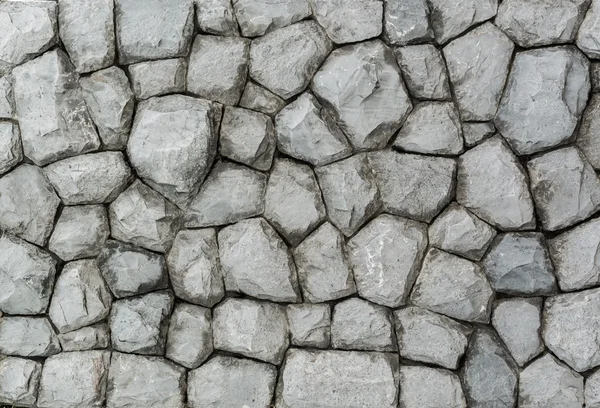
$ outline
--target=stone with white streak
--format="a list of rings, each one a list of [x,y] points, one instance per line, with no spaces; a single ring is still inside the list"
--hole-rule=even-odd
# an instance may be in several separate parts
[[[390,44],[399,45],[403,45],[415,43],[426,42],[433,39],[433,31],[430,24],[429,17],[429,7],[426,0],[384,0],[384,20],[383,31],[384,37]]]

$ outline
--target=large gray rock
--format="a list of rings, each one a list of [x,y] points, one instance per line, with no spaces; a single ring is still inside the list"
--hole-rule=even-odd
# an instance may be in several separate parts
[[[39,380],[42,368],[42,363],[27,359],[12,357],[8,357],[0,360],[0,403],[21,406],[33,406],[36,401],[38,390]]]
[[[239,35],[238,29],[238,25],[231,2],[231,0],[194,0],[196,11],[196,23],[200,30],[210,34],[230,36],[234,36]]]
[[[24,155],[40,166],[68,157],[97,150],[101,145],[86,104],[74,70],[66,54],[58,48],[47,53],[14,69],[12,73],[14,80],[14,98],[22,138]]]
[[[283,241],[272,227],[263,218],[255,218],[239,222],[221,229],[218,234],[219,256],[224,276],[226,290],[243,293],[261,299],[265,299],[278,302],[296,302],[300,300],[300,296],[294,262],[291,254]]]
[[[213,350],[213,340],[211,324],[211,310],[202,307],[181,303],[176,305],[171,316],[166,345],[165,356],[171,360],[187,368],[191,369],[196,368],[206,360]]]
[[[507,230],[529,229],[535,226],[535,221],[533,201],[527,185],[527,175],[515,156],[499,135],[485,141],[462,155],[458,161],[457,191],[456,196],[458,203],[485,221],[500,229]]]
[[[496,15],[498,0],[429,0],[430,12],[430,19],[437,43],[444,44],[449,40],[460,35],[474,25],[489,19]]]
[[[286,105],[284,100],[265,88],[251,81],[247,81],[242,95],[239,102],[239,106],[249,109],[255,110],[269,115],[273,115],[277,113]]]
[[[35,317],[5,316],[0,319],[0,354],[28,357],[47,357],[58,353],[62,350],[55,332],[48,319],[44,317]]]
[[[490,23],[485,23],[444,47],[444,54],[448,67],[448,71],[462,120],[481,121],[491,120],[496,113],[508,74],[514,45],[510,39],[500,30]]]
[[[395,132],[399,129],[412,107],[410,100],[392,51],[379,39],[367,42],[347,46],[334,50],[312,79],[311,89],[330,112],[340,128],[346,135],[353,146],[359,150],[375,149],[384,147]]]
[[[446,66],[441,53],[433,44],[424,44],[401,47],[393,50],[410,94],[414,97],[421,99],[446,100],[450,99],[451,95]],[[419,3],[424,0],[412,0],[408,2],[400,0],[387,0],[388,6],[392,2],[404,5],[411,3]]]
[[[394,45],[403,45],[428,41],[433,40],[433,32],[429,20],[429,6],[426,0],[384,0],[384,16],[383,35],[387,42]]]
[[[291,304],[287,306],[286,313],[289,325],[291,345],[302,347],[321,348],[326,348],[330,345],[331,331],[331,310],[329,304],[312,304],[307,303],[303,304]]]
[[[311,5],[314,16],[317,21],[326,31],[333,42],[338,44],[362,41],[371,38],[379,36],[382,31],[383,9],[383,4],[381,0],[310,0]]]
[[[3,120],[0,124],[0,175],[1,175],[9,171],[17,165],[23,160],[23,152],[19,127],[15,124],[6,121],[5,123]]]
[[[585,385],[584,393],[586,408],[600,408],[600,371],[597,370],[590,375],[590,376],[586,378]]]
[[[289,329],[284,307],[270,302],[259,302],[247,299],[240,299],[230,298],[214,308],[212,325],[214,349],[235,353],[274,364],[281,364],[284,354],[289,344]]]
[[[400,369],[400,406],[404,408],[436,408],[440,407],[451,408],[467,408],[467,405],[459,377],[455,374],[448,370],[428,367],[416,366],[402,366]]]
[[[298,349],[292,349],[287,353],[276,391],[275,408],[306,408],[313,407],[346,408],[352,406],[364,408],[394,408],[398,406],[399,377],[399,366],[398,357],[392,354],[368,352],[342,351],[313,351]]]
[[[587,12],[579,29],[577,36],[577,45],[589,58],[594,59],[600,58],[600,2],[592,0],[591,5]],[[579,6],[577,24],[580,21],[588,2],[584,0],[577,0],[575,5]]]
[[[590,98],[589,102],[583,114],[576,141],[579,149],[585,156],[594,169],[600,169],[600,95],[597,93],[593,93]]]
[[[127,146],[127,152],[132,165],[139,177],[156,190],[181,208],[185,207],[197,192],[212,163],[217,148],[218,128],[221,116],[221,110],[218,104],[205,100],[181,95],[169,95],[150,99],[138,105],[132,131]]]
[[[492,121],[488,122],[463,122],[462,127],[463,135],[466,146],[471,147],[476,145],[495,134],[495,127]]]
[[[358,293],[363,298],[375,303],[393,308],[403,305],[406,301],[418,273],[427,245],[426,225],[415,221],[390,215],[384,214],[374,219],[347,242],[348,257],[352,267]]]
[[[107,349],[110,343],[110,334],[108,325],[105,323],[98,323],[91,326],[88,326],[66,333],[59,334],[58,336],[63,352],[72,351],[81,351],[97,349]]]
[[[324,30],[316,23],[312,21],[304,21],[274,31],[252,41],[250,52],[249,76],[254,80],[282,98],[287,99],[303,91],[319,67],[331,51],[332,44]]]
[[[165,60],[147,61],[134,64],[128,66],[128,71],[130,76],[132,89],[138,99],[147,99],[154,96],[159,96],[171,93],[182,93],[185,91],[186,83],[187,63],[185,58],[175,58]]]
[[[269,0],[233,0],[233,8],[235,13],[235,17],[240,28],[241,34],[246,37],[254,37],[261,36],[268,32],[284,27],[304,19],[311,15],[311,8],[308,0],[279,0],[276,2]]]
[[[0,229],[41,246],[45,245],[52,231],[54,220],[60,201],[51,185],[40,168],[27,164],[23,164],[0,178],[0,208],[4,209],[0,213]]]
[[[564,46],[520,52],[516,54],[508,80],[494,123],[498,129],[518,155],[527,155],[542,151],[566,142],[572,137],[580,117],[586,105],[590,88],[589,62],[582,53],[572,46]]]

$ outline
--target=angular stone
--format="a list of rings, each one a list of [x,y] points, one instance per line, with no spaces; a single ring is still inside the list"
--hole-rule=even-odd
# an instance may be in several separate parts
[[[406,301],[418,273],[427,244],[426,226],[419,222],[386,214],[382,214],[370,222],[348,241],[347,245],[348,257],[352,267],[359,296],[372,302],[393,308],[403,305]]]
[[[146,0],[143,7],[135,0],[115,0],[115,29],[120,64],[124,65],[146,60],[152,60],[176,57],[185,57],[188,53],[194,27],[194,5],[193,0]]]
[[[577,137],[577,146],[581,152],[585,155],[587,159],[594,169],[600,169],[600,94],[593,93],[583,114]]]
[[[13,78],[10,74],[0,78],[0,118],[5,119],[13,119],[15,115],[15,111],[13,89]]]
[[[122,149],[126,146],[131,126],[135,100],[127,77],[124,71],[117,67],[112,67],[94,73],[88,77],[80,78],[80,84],[83,90],[84,97],[92,117],[98,129],[99,135],[105,149]]]
[[[287,159],[278,159],[275,163],[270,174],[265,197],[265,209],[264,216],[286,240],[294,246],[298,244],[309,234],[325,219],[326,213],[320,190],[313,172],[309,166],[303,165]]]
[[[489,319],[494,292],[488,282],[479,265],[437,249],[433,248],[426,254],[421,271],[418,277],[410,297],[412,304],[458,319],[475,322],[488,323]]]
[[[279,28],[285,27],[311,16],[311,9],[308,0],[281,0],[274,2],[267,0],[233,0],[233,7],[236,19],[240,28],[241,34],[246,37],[257,37]]]
[[[197,369],[190,371],[188,378],[188,402],[190,407],[202,408],[211,406],[218,407],[236,407],[269,408],[274,390],[277,376],[277,369],[272,365],[251,360],[225,356],[216,356]]]
[[[237,164],[221,161],[214,166],[202,186],[199,192],[191,202],[185,213],[185,226],[189,228],[203,227],[230,224],[248,218],[260,215],[264,212],[264,203],[267,180],[266,175],[262,173]]]
[[[451,96],[448,78],[446,70],[446,66],[441,53],[436,47],[430,44],[414,45],[397,48],[394,52],[408,89],[412,96],[421,99],[448,100]],[[407,3],[399,0],[388,0],[388,4],[392,1],[399,3]],[[409,2],[419,2],[423,0],[412,0]]]
[[[133,90],[137,99],[147,99],[154,96],[159,96],[170,93],[182,93],[185,91],[186,83],[187,61],[183,58],[170,59],[142,62],[128,66],[128,71],[130,75],[131,83]]]
[[[180,95],[169,95],[142,102],[138,106],[131,134],[128,141],[127,152],[132,165],[141,179],[179,207],[184,208],[196,193],[209,170],[216,152],[218,140],[218,128],[221,117],[221,110],[218,104],[206,100]]]
[[[404,408],[436,408],[440,407],[467,408],[467,406],[459,377],[450,371],[442,369],[418,366],[402,366],[400,369],[400,406]]]
[[[463,142],[461,124],[457,110],[452,102],[423,102],[416,105],[397,135],[393,146],[405,151],[425,154],[444,155],[457,155],[463,152]]]
[[[351,148],[345,136],[335,123],[333,119],[312,94],[306,92],[282,109],[275,119],[275,125],[277,137],[277,143],[279,151],[296,159],[308,162],[315,166],[321,166],[348,157],[351,153]]]
[[[66,333],[59,334],[58,337],[61,345],[64,352],[71,351],[81,351],[97,349],[103,349],[108,348],[110,341],[110,334],[108,325],[105,323],[99,323],[94,325],[85,327]]]
[[[546,230],[555,231],[575,224],[586,219],[600,209],[600,181],[593,168],[582,153],[576,147],[566,147],[545,154],[530,160],[527,165],[531,182],[531,189],[542,227]]]
[[[174,299],[171,291],[159,291],[137,297],[115,301],[109,317],[112,345],[113,350],[131,353],[155,355],[163,355],[165,351],[166,340],[169,323],[169,317],[172,311]]]
[[[489,19],[496,15],[498,0],[429,0],[430,14],[430,21],[438,44],[444,44],[449,40],[460,35],[474,25]]]
[[[319,67],[331,51],[332,44],[324,30],[316,23],[310,20],[297,23],[274,31],[252,41],[250,52],[249,76],[254,80],[282,98],[287,99],[303,91]]]
[[[472,329],[468,326],[442,315],[414,306],[408,307],[394,311],[395,326],[400,356],[407,359],[436,365],[451,369],[457,369],[460,361],[467,348]]]
[[[295,346],[317,348],[326,348],[330,345],[331,331],[331,312],[329,304],[307,304],[292,304],[287,306],[286,313],[289,324],[290,334],[290,343]]]
[[[0,208],[4,209],[0,213],[0,229],[38,245],[42,246],[47,242],[52,230],[54,220],[60,201],[51,185],[40,168],[27,164],[23,164],[0,178]]]
[[[314,351],[298,349],[292,349],[287,354],[277,388],[275,408],[302,408],[311,407],[346,408],[352,406],[364,408],[394,408],[398,406],[399,375],[399,366],[398,357],[392,354],[384,353],[345,351]]]
[[[45,313],[52,291],[56,269],[56,260],[44,250],[38,247],[4,232],[0,237],[0,288],[0,311],[5,313],[27,315]]]
[[[225,107],[220,129],[219,150],[221,155],[230,159],[247,165],[258,170],[267,171],[271,168],[276,143],[275,136],[275,132],[271,118],[263,113],[236,107]]]
[[[38,390],[39,380],[42,369],[42,363],[32,360],[13,357],[8,357],[0,360],[0,403],[21,406],[33,406],[36,401]]]
[[[46,357],[60,352],[61,348],[57,336],[48,319],[44,317],[30,317],[4,316],[0,321],[0,354],[28,357]]]
[[[593,373],[586,379],[584,392],[586,408],[600,408],[600,371],[597,370]]]
[[[310,0],[314,16],[317,21],[325,30],[333,42],[339,44],[353,42],[363,41],[380,35],[382,31],[383,9],[383,4],[381,0]]]
[[[398,45],[403,45],[415,43],[426,42],[433,39],[433,32],[429,20],[429,7],[426,0],[384,0],[384,18],[383,33],[384,37],[389,44]]]
[[[268,302],[258,302],[253,300],[229,298],[214,308],[212,327],[213,331],[213,340],[215,349],[234,353],[274,364],[281,364],[284,354],[289,344],[289,329],[284,307]]]
[[[108,378],[107,397],[107,408],[132,408],[136,407],[161,408],[180,408],[184,407],[186,384],[186,378],[185,369],[169,361],[159,357],[142,356],[113,352]]]
[[[107,382],[111,351],[98,351],[90,351],[63,353],[50,357],[45,361],[40,380],[40,387],[37,404],[41,408],[64,408],[95,407],[101,406],[105,403]]]
[[[176,305],[170,319],[170,324],[167,337],[165,356],[171,360],[190,369],[196,368],[206,360],[213,350],[213,340],[211,324],[211,310],[203,307],[180,303]]]
[[[239,222],[221,229],[218,234],[219,256],[224,276],[226,290],[243,293],[256,298],[269,300],[277,302],[298,302],[300,297],[294,261],[286,245],[271,226],[263,218],[254,218]]]
[[[48,52],[41,56],[18,67],[13,70],[15,103],[22,139],[24,155],[40,166],[65,158],[97,150],[100,146],[100,142],[77,80],[78,78],[66,54],[59,49]]]
[[[81,73],[95,71],[111,66],[115,58],[114,17],[113,19],[114,7],[112,0],[93,0],[82,2],[75,0],[58,0],[59,10],[58,21],[61,40],[76,70]]]
[[[495,125],[518,155],[527,155],[546,150],[552,147],[569,141],[573,135],[580,117],[586,105],[590,88],[589,62],[582,53],[572,46],[537,49],[516,53],[508,81],[495,118]]]
[[[592,92],[599,92],[600,90],[600,62],[591,62],[590,69],[590,73],[592,89]]]
[[[62,160],[47,166],[44,169],[45,174],[65,205],[110,203],[125,189],[131,180],[132,173],[121,152],[108,151],[104,152],[83,155]]]
[[[204,32],[217,35],[234,36],[239,35],[238,28],[238,23],[235,17],[233,8],[230,0],[194,0],[196,8],[196,23],[199,29]]]
[[[485,141],[463,154],[458,161],[458,171],[456,193],[457,202],[483,220],[502,230],[509,230],[528,229],[536,226],[533,202],[527,184],[527,175],[515,156],[499,135]]]
[[[440,216],[436,218],[429,228],[428,233],[430,245],[454,254],[465,257],[474,261],[479,261],[483,256],[492,242],[496,235],[496,231],[486,223],[475,216],[463,207],[457,204],[451,204]]]
[[[204,229],[200,230],[182,230],[176,236],[167,258],[167,264],[171,283],[175,296],[189,302],[207,307],[212,307],[221,300],[224,295],[224,284],[218,256],[217,236],[214,229]]]
[[[17,165],[23,160],[23,153],[19,128],[16,124],[11,123],[7,121],[5,122],[1,121],[0,124],[0,175],[1,175],[9,171]]]
[[[411,218],[419,221],[430,222],[452,199],[454,195],[456,164],[455,159],[398,153],[391,150],[369,153],[369,162],[373,170],[383,203],[383,210],[395,215]]]
[[[85,206],[70,206],[64,207],[56,223],[48,244],[48,249],[60,257],[63,261],[70,261],[76,259],[97,256],[100,252],[110,234],[107,212],[104,206],[100,205],[89,205]]]
[[[493,135],[495,132],[495,127],[493,122],[463,122],[462,127],[463,135],[466,146],[471,147],[476,145]]]
[[[285,105],[285,101],[265,88],[250,81],[247,81],[243,93],[239,102],[239,106],[249,109],[255,110],[270,115],[277,114]]]
[[[305,301],[317,303],[342,298],[356,293],[356,288],[344,245],[344,238],[341,232],[330,223],[326,222],[304,240],[293,250],[294,258],[300,283]]]
[[[117,241],[109,240],[96,260],[104,278],[115,297],[119,298],[147,293],[154,290],[167,288],[168,280],[163,256]]]

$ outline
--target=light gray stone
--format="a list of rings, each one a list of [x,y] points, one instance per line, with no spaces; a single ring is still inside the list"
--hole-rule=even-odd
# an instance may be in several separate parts
[[[0,321],[0,354],[27,357],[46,357],[60,352],[61,348],[55,332],[48,319],[44,317],[36,317],[4,316]]]
[[[403,45],[415,43],[426,42],[433,39],[433,32],[429,20],[429,6],[426,0],[384,0],[384,18],[383,33],[384,37],[388,43],[396,45]]]
[[[248,80],[247,82],[239,102],[239,106],[249,109],[255,110],[270,115],[276,115],[285,105],[285,101],[281,98],[263,87]]]
[[[13,89],[13,76],[7,75],[0,78],[0,119],[13,119],[15,116],[15,111]]]
[[[408,89],[413,97],[421,99],[448,100],[451,96],[446,66],[441,53],[436,47],[429,44],[400,47],[394,50],[395,55]],[[406,5],[412,2],[420,2],[423,0],[412,0],[408,2],[397,0],[388,0],[388,4],[392,1],[396,3],[402,3]]]
[[[329,304],[312,304],[307,303],[303,304],[291,304],[287,306],[286,311],[290,332],[290,344],[301,347],[326,348],[329,346],[331,337],[331,310]]]
[[[338,44],[362,41],[378,36],[382,33],[383,10],[383,4],[381,0],[309,0],[316,20],[325,30],[333,42]]]
[[[596,93],[593,93],[590,98],[589,102],[583,114],[576,141],[579,149],[585,156],[594,169],[600,169],[600,95]]]
[[[23,160],[23,152],[19,128],[17,125],[7,121],[0,121],[0,175],[1,175],[9,171],[17,165]]]
[[[430,21],[438,44],[443,44],[455,37],[460,35],[474,25],[496,16],[498,0],[429,0],[430,12]]]
[[[58,336],[63,352],[72,351],[81,351],[97,349],[107,349],[110,343],[110,334],[108,325],[105,323],[98,323],[94,325],[85,327],[66,333],[59,334]]]
[[[203,307],[181,303],[176,305],[171,316],[167,339],[165,356],[171,360],[187,368],[191,369],[196,368],[206,360],[213,350],[213,340],[211,324],[211,310]]]
[[[440,407],[453,408],[467,408],[466,402],[459,377],[455,374],[448,370],[428,367],[416,366],[402,366],[400,369],[400,406],[404,408],[436,408]]]
[[[36,401],[38,390],[39,380],[42,368],[42,363],[36,361],[14,357],[8,357],[0,360],[0,403],[21,406],[33,406]]]
[[[246,37],[254,37],[261,36],[271,31],[284,27],[302,20],[311,15],[311,8],[308,0],[232,0],[235,16],[240,28],[241,34]]]
[[[194,0],[196,11],[196,23],[199,29],[204,32],[217,35],[234,36],[239,35],[238,28],[238,23],[235,17],[233,8],[230,0]]]
[[[183,58],[170,59],[142,62],[134,64],[128,66],[128,71],[130,75],[132,89],[137,99],[147,99],[154,96],[159,96],[170,93],[181,93],[185,91],[186,83],[187,61]]]
[[[493,122],[463,122],[462,127],[463,135],[466,146],[471,147],[476,145],[495,134],[495,127]]]
[[[586,378],[585,384],[584,393],[586,408],[600,408],[600,371],[596,370],[596,371]]]

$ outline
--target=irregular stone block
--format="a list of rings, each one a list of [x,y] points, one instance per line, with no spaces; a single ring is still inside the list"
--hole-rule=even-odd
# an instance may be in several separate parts
[[[183,58],[170,59],[142,62],[128,66],[128,71],[130,75],[133,91],[138,99],[147,99],[154,96],[159,96],[170,93],[182,93],[185,91],[186,83],[187,61]]]
[[[284,100],[265,88],[250,81],[247,81],[239,103],[239,106],[261,112],[265,114],[272,115],[276,114],[286,105]]]
[[[230,0],[194,0],[196,8],[196,23],[200,30],[204,32],[217,35],[234,36],[239,35],[238,28],[238,23],[235,17],[234,11]]]
[[[576,142],[579,149],[585,156],[594,169],[600,169],[600,94],[593,93],[591,96],[588,104],[584,111],[578,133]]]
[[[429,0],[430,12],[430,21],[438,44],[444,44],[449,40],[460,35],[474,25],[496,16],[498,0]]]
[[[394,52],[408,89],[412,96],[422,99],[444,100],[448,100],[451,96],[446,66],[441,53],[436,47],[430,44],[418,45],[401,47],[394,50]],[[409,2],[397,0],[387,0],[388,6],[392,2],[400,4],[404,7],[408,7],[408,3],[426,3],[422,0],[410,0]],[[406,14],[413,17],[417,14],[416,10],[412,10]]]
[[[15,116],[15,111],[13,89],[13,78],[10,74],[0,78],[0,118],[5,119],[13,119]]]
[[[97,349],[107,349],[110,343],[110,334],[108,325],[105,323],[99,323],[94,325],[85,327],[66,333],[59,334],[58,337],[61,345],[64,352],[71,351],[81,351]]]
[[[401,389],[400,398],[400,403],[403,408],[436,408],[441,406],[445,407],[460,408],[467,408],[466,402],[459,377],[455,374],[448,370],[418,366],[402,366],[400,369],[400,385]]]
[[[396,45],[403,45],[415,43],[426,42],[433,39],[433,32],[429,20],[429,6],[426,0],[384,0],[384,18],[383,33],[384,37],[388,43]]]
[[[176,305],[171,316],[166,345],[165,356],[169,359],[187,368],[191,369],[196,368],[206,360],[213,351],[213,340],[211,324],[212,319],[210,310],[203,307],[180,303]]]
[[[23,160],[23,153],[20,133],[18,125],[5,121],[7,122],[0,122],[0,175],[8,172]]]
[[[27,359],[12,357],[6,357],[0,361],[0,403],[21,406],[33,406],[36,401],[38,390],[39,380],[42,369],[42,363]]]
[[[463,135],[466,146],[471,147],[476,145],[495,134],[495,127],[493,122],[463,122],[462,127]]]
[[[383,4],[381,0],[310,0],[314,16],[317,21],[326,31],[331,40],[338,44],[353,42],[363,41],[367,39],[379,36],[382,31],[383,9]]]
[[[586,379],[584,393],[586,408],[600,408],[600,378],[599,371],[597,370],[593,373]]]
[[[279,28],[285,27],[311,16],[311,9],[308,0],[281,0],[275,3],[268,0],[233,0],[233,7],[236,19],[239,25],[242,35],[246,37],[256,37]]]
[[[44,317],[30,317],[4,316],[0,321],[0,354],[27,357],[47,357],[58,353],[62,350],[55,332],[48,319]]]
[[[310,304],[291,304],[287,306],[286,313],[289,324],[290,336],[290,344],[301,347],[324,348],[328,347],[330,343],[331,333],[331,312],[329,304]]]

